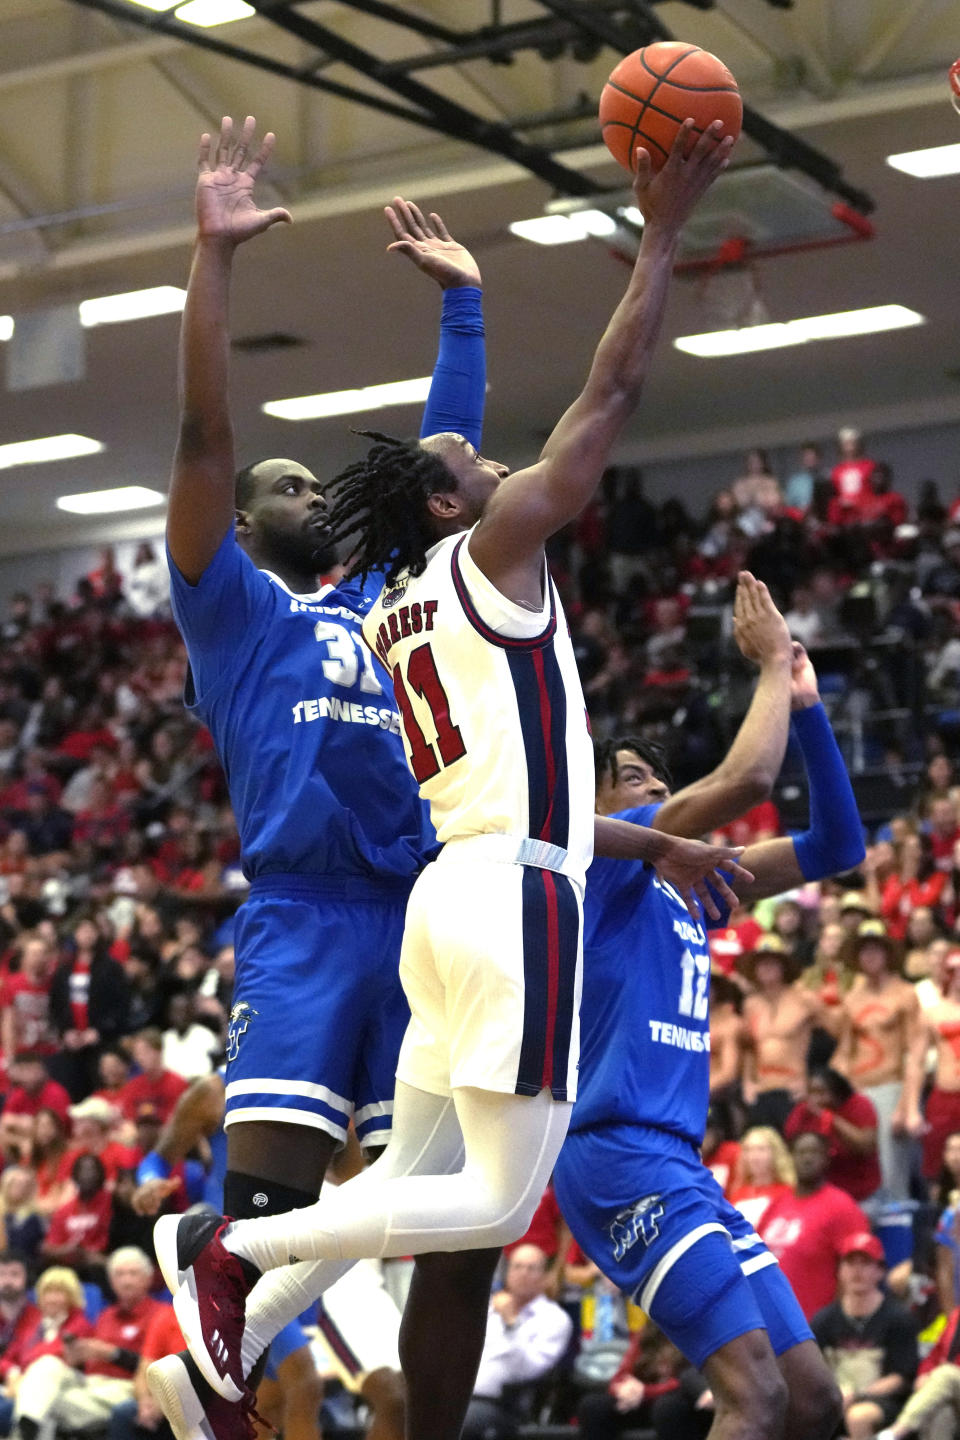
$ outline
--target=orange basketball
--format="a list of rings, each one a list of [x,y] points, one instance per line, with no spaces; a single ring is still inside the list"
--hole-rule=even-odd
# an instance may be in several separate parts
[[[633,173],[635,152],[641,145],[649,151],[654,171],[666,162],[678,129],[688,116],[696,122],[686,152],[692,149],[703,130],[714,120],[723,120],[724,128],[717,138],[739,135],[742,123],[742,102],[735,77],[717,57],[691,44],[673,41],[653,43],[626,56],[614,69],[602,93],[598,112],[604,141],[617,162]]]

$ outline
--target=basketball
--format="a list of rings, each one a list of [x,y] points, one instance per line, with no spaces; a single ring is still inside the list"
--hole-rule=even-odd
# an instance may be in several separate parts
[[[649,151],[654,171],[659,170],[668,158],[678,128],[688,116],[696,122],[687,147],[688,154],[705,128],[714,120],[722,120],[725,128],[716,138],[739,135],[742,123],[742,102],[735,77],[717,57],[689,43],[671,41],[653,43],[626,56],[613,70],[600,98],[599,115],[604,142],[618,163],[633,174],[635,152],[640,145]]]

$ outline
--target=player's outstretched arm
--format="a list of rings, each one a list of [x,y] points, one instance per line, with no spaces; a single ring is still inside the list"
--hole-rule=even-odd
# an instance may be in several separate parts
[[[132,1202],[136,1212],[145,1215],[157,1214],[163,1202],[180,1184],[179,1180],[169,1178],[172,1167],[181,1161],[202,1141],[214,1134],[224,1119],[225,1085],[219,1073],[197,1079],[181,1096],[160,1135],[155,1149],[142,1160],[137,1173],[138,1187]]]
[[[734,887],[741,900],[752,901],[853,869],[865,859],[863,829],[847,770],[819,697],[816,673],[803,647],[795,642],[790,691],[794,733],[802,754],[808,778],[810,814],[807,831],[792,838],[776,838],[746,848],[741,861],[755,876],[746,886],[734,881]]]
[[[486,392],[486,365],[480,270],[472,254],[451,236],[441,216],[433,211],[426,219],[417,206],[397,195],[384,212],[394,237],[387,252],[405,255],[417,268],[437,282],[444,293],[438,354],[420,430],[421,438],[449,431],[461,434],[478,448],[481,442]]]
[[[715,896],[732,908],[738,901],[730,885],[747,886],[753,881],[753,874],[739,863],[742,855],[742,848],[704,844],[697,840],[671,836],[645,826],[612,817],[594,815],[595,853],[610,858],[641,860],[653,865],[659,876],[680,893],[693,918],[700,919],[701,908],[710,919],[720,918]]]
[[[196,193],[197,233],[181,329],[179,386],[181,419],[170,490],[167,529],[168,548],[175,565],[188,582],[197,583],[232,525],[234,516],[234,444],[228,397],[229,302],[232,261],[237,246],[279,222],[291,221],[285,209],[259,210],[253,198],[254,183],[273,150],[274,136],[268,133],[254,154],[255,118],[247,117],[238,138],[229,117],[224,118],[215,151],[210,135],[201,136]]]
[[[653,823],[655,827],[675,835],[701,835],[722,827],[768,797],[780,771],[789,734],[791,703],[791,682],[794,651],[788,627],[775,606],[766,585],[745,571],[738,578],[734,610],[734,635],[742,655],[760,666],[760,676],[748,711],[727,755],[713,772],[676,793],[661,806]]]
[[[693,121],[681,128],[671,154],[661,171],[653,176],[647,151],[638,149],[634,192],[645,221],[640,249],[628,287],[599,344],[584,389],[551,434],[536,465],[508,477],[491,498],[469,542],[471,555],[487,576],[508,596],[517,573],[528,580],[532,567],[539,573],[542,547],[547,538],[579,513],[598,485],[614,444],[638,404],[660,329],[680,232],[698,200],[725,166],[733,142],[727,137],[718,144],[712,127],[702,136],[687,160],[682,155]]]

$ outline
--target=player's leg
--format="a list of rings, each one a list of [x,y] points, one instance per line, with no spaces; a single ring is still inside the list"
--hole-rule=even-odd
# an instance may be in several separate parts
[[[300,1331],[302,1343],[275,1358],[271,1355],[271,1365],[275,1373],[280,1392],[280,1418],[275,1427],[285,1440],[320,1440],[319,1412],[323,1396],[323,1386],[305,1335]]]
[[[765,1329],[763,1319],[726,1228],[718,1218],[723,1196],[691,1144],[664,1133],[623,1125],[570,1135],[553,1178],[560,1208],[581,1248],[623,1292],[627,1293],[708,1380],[714,1397],[713,1440],[781,1440],[788,1394]]]
[[[280,1214],[315,1202],[334,1149],[344,1142],[352,1111],[350,1087],[354,1064],[350,1043],[359,1026],[354,1023],[355,1003],[343,958],[347,942],[355,946],[361,923],[339,900],[324,900],[311,876],[258,884],[237,917],[237,976],[227,1038],[226,1108],[227,1168],[224,1185],[224,1213],[237,1218]]]
[[[486,1324],[492,1280],[501,1252],[499,1248],[418,1255],[400,1333],[400,1354],[407,1390],[408,1434],[420,1440],[456,1440],[460,1433],[478,1370],[486,1332]],[[438,1334],[457,1335],[456,1346],[437,1345]]]

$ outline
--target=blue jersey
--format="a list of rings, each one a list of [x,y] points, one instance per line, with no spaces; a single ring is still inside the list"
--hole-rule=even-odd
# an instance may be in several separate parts
[[[277,577],[257,569],[229,531],[196,586],[189,584],[170,561],[172,611],[185,641],[190,665],[185,703],[208,725],[225,772],[241,841],[242,868],[248,880],[272,874],[305,874],[411,882],[437,847],[426,811],[406,764],[390,682],[361,639],[360,625],[379,581],[372,577],[366,586],[325,587],[311,595],[295,596]]]
[[[595,857],[588,871],[584,905],[584,957],[579,1088],[571,1123],[573,1132],[616,1123],[633,1123],[669,1131],[699,1146],[702,1140],[709,1100],[709,994],[710,958],[704,925],[693,920],[678,893],[657,878],[653,869],[645,863]],[[648,806],[621,812],[616,818],[649,825],[660,807]]]

